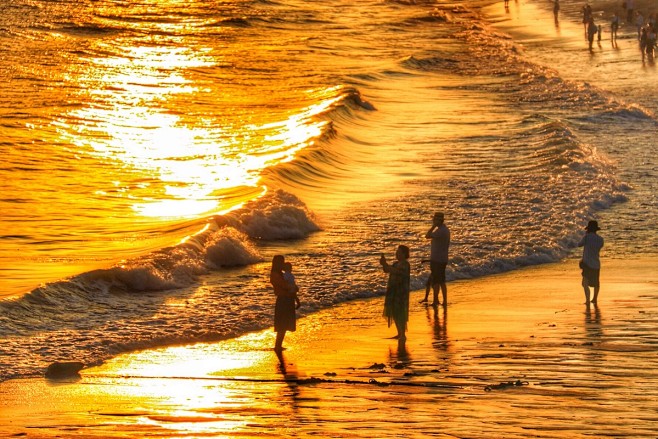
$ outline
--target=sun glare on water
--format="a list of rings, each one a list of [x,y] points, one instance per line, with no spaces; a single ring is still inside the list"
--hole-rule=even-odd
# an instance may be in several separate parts
[[[207,67],[214,62],[201,51],[174,47],[125,48],[125,56],[106,57],[93,60],[97,68],[91,69],[83,80],[89,105],[73,110],[68,116],[85,123],[75,131],[63,120],[58,127],[60,133],[85,154],[113,170],[112,179],[124,203],[139,216],[154,218],[190,218],[227,211],[262,193],[260,180],[263,169],[294,159],[298,151],[312,144],[314,139],[321,135],[327,122],[315,120],[317,116],[333,103],[332,99],[293,112],[279,122],[244,120],[218,121],[202,117],[186,118],[186,111],[204,112],[194,106],[198,96],[208,99],[205,91],[191,85],[184,70],[193,67]],[[186,95],[185,100],[191,102],[184,109],[175,107],[180,95]]]

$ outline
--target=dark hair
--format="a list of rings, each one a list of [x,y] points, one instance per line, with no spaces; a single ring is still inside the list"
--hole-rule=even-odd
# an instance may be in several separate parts
[[[403,251],[403,253],[407,259],[410,257],[410,251],[408,246],[404,245],[399,245],[398,248],[399,249]]]
[[[275,255],[272,260],[272,263],[271,272],[275,272],[279,273],[283,271],[283,266],[285,262],[284,256],[282,255]]]

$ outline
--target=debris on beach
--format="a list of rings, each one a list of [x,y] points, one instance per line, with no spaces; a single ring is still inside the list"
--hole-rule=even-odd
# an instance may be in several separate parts
[[[57,362],[57,361],[49,365],[45,373],[45,377],[51,379],[58,379],[74,377],[79,377],[79,371],[84,368],[84,363],[77,361]]]
[[[386,365],[382,363],[375,363],[370,366],[369,365],[369,369],[385,369],[386,367]]]
[[[490,385],[485,387],[484,390],[488,392],[489,392],[493,390],[504,390],[511,387],[518,387],[525,386],[529,385],[529,382],[525,381],[518,380],[514,381],[502,382],[496,385]]]

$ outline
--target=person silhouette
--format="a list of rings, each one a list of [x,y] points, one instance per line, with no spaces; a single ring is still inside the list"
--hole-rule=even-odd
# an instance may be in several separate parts
[[[433,284],[433,306],[438,306],[439,302],[438,297],[439,289],[442,292],[443,306],[447,306],[447,295],[446,276],[445,272],[447,267],[450,242],[450,232],[448,228],[444,223],[444,215],[441,211],[434,214],[431,227],[426,234],[426,238],[431,240],[430,264],[431,276]]]
[[[275,255],[272,260],[270,276],[270,282],[273,288],[276,299],[274,313],[274,327],[276,334],[276,338],[274,350],[278,352],[283,350],[282,344],[287,331],[295,332],[296,328],[296,313],[295,309],[296,301],[296,293],[295,286],[291,285],[284,277],[284,272],[285,260],[283,255]]]
[[[409,248],[403,245],[399,245],[396,251],[396,262],[389,264],[383,254],[380,256],[380,264],[382,265],[383,271],[389,274],[386,292],[383,315],[387,318],[389,328],[394,321],[397,331],[397,339],[401,342],[406,341],[406,332],[409,315],[410,273],[410,265],[408,261],[410,255]]]
[[[597,221],[591,220],[587,225],[585,234],[577,245],[583,248],[583,254],[580,263],[580,267],[582,270],[582,283],[586,300],[585,305],[590,305],[590,287],[593,288],[593,296],[591,303],[596,304],[597,302],[600,289],[600,270],[601,266],[600,259],[600,251],[604,244],[604,239],[596,233],[600,229]]]

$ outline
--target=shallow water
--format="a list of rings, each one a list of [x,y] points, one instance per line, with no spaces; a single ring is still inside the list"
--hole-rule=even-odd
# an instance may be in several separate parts
[[[414,293],[407,343],[402,347],[388,337],[394,333],[381,316],[382,299],[357,301],[327,309],[301,320],[295,333],[287,334],[282,365],[270,348],[275,334],[268,330],[217,343],[172,347],[119,356],[101,367],[85,370],[79,383],[46,383],[38,379],[9,381],[0,386],[4,406],[0,414],[0,432],[17,433],[27,431],[47,437],[83,433],[91,436],[120,437],[196,437],[210,435],[225,437],[474,437],[547,438],[602,437],[654,438],[658,429],[658,376],[651,366],[656,350],[656,274],[650,269],[655,260],[631,260],[626,269],[623,261],[610,262],[604,274],[604,289],[597,308],[579,304],[578,275],[571,262],[451,284],[450,291],[459,301],[441,311],[417,303],[421,293]],[[16,404],[27,388],[40,392],[31,407]],[[32,414],[8,424],[2,416],[18,415],[22,409]]]

